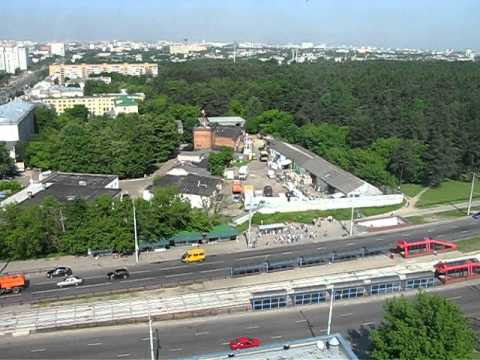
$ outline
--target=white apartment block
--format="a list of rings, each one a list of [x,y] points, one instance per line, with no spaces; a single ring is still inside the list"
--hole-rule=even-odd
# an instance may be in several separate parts
[[[137,76],[146,75],[158,76],[158,64],[150,63],[141,63],[137,64],[127,63],[121,64],[54,64],[49,66],[49,75],[58,77],[62,83],[66,78],[73,79],[80,78],[84,79],[89,77],[91,75],[97,75],[103,73],[119,73],[123,75]]]
[[[144,94],[134,94],[130,95],[118,94],[105,94],[103,95],[76,97],[44,98],[39,101],[54,108],[57,114],[61,114],[66,110],[72,108],[76,105],[82,105],[86,107],[90,113],[96,116],[101,116],[107,114],[114,116],[116,116],[121,113],[138,113],[138,106],[137,101],[143,101],[144,97]]]
[[[4,71],[11,74],[14,74],[16,69],[27,70],[27,52],[25,47],[13,46],[6,46],[4,47],[0,47],[0,71]]]
[[[50,51],[50,55],[55,55],[63,57],[65,56],[65,48],[64,43],[50,43],[49,45]]]
[[[169,53],[172,54],[187,54],[191,52],[198,52],[207,51],[208,49],[208,44],[171,44],[169,48]]]

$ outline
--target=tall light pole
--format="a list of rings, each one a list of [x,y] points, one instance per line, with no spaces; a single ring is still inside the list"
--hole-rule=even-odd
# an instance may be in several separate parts
[[[154,348],[153,343],[153,335],[152,322],[150,312],[149,313],[149,328],[150,342],[151,360],[155,360]]]
[[[467,215],[470,215],[471,211],[472,200],[473,198],[474,189],[475,179],[476,175],[474,171],[472,175],[472,180],[470,193],[468,207],[467,211]]]
[[[136,212],[135,203],[133,199],[132,198],[133,210],[133,214],[134,232],[135,250],[135,258],[137,265],[139,262],[139,251],[138,240],[137,231]]]
[[[354,208],[352,204],[351,215],[351,220],[350,225],[349,236],[351,237],[353,236],[353,232],[354,216]]]
[[[252,244],[251,239],[251,234],[252,216],[253,201],[250,201],[249,206],[249,219],[248,232],[247,247],[250,248]],[[260,201],[256,207],[256,211],[263,205],[264,201]]]
[[[330,304],[328,321],[327,332],[327,336],[330,336],[331,331],[331,327],[333,310],[333,303],[335,295],[335,290],[333,286],[332,287],[330,293]]]

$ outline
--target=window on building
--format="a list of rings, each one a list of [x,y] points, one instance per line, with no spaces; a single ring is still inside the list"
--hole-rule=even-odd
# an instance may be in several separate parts
[[[434,286],[434,279],[432,276],[432,278],[412,279],[406,281],[406,289],[428,288]]]
[[[294,297],[294,304],[296,305],[300,305],[317,304],[323,302],[325,302],[325,292],[323,291],[319,291],[315,292],[303,293],[295,294]]]
[[[401,285],[400,281],[397,281],[393,282],[389,282],[371,285],[371,295],[387,294],[390,293],[397,292],[401,290]]]
[[[287,297],[282,295],[283,296],[274,296],[262,298],[255,298],[251,300],[252,309],[255,310],[264,310],[275,309],[279,308],[284,307],[287,305]]]
[[[360,297],[364,296],[365,291],[364,287],[353,287],[351,288],[335,289],[335,300],[346,299]]]

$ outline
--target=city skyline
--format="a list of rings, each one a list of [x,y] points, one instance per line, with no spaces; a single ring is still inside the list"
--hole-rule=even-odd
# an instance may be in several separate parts
[[[317,44],[363,46],[394,48],[451,49],[480,48],[478,32],[478,18],[474,15],[480,11],[480,3],[470,0],[447,2],[424,1],[419,4],[412,1],[359,1],[347,0],[338,4],[333,1],[303,0],[280,0],[275,2],[246,0],[241,2],[208,0],[204,1],[190,0],[155,2],[149,0],[137,1],[126,0],[118,1],[107,0],[95,3],[87,0],[66,3],[56,0],[43,0],[40,7],[34,0],[21,0],[2,5],[0,36],[4,39],[43,41],[67,41],[80,40],[89,41],[112,40],[152,41],[165,40],[198,42],[204,40],[210,42],[252,41],[273,44],[311,42]]]

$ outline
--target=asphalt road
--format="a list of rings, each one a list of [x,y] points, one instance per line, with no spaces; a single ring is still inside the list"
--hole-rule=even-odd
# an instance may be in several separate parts
[[[159,359],[167,359],[190,356],[214,352],[228,351],[227,342],[236,336],[257,336],[263,344],[278,342],[283,343],[288,341],[326,334],[328,315],[328,304],[269,311],[196,319],[161,322],[154,323],[154,328],[158,330],[160,347]],[[107,327],[38,334],[22,337],[0,337],[0,359],[120,359],[149,358],[149,332],[146,323],[117,327]],[[384,298],[370,298],[350,301],[344,301],[334,304],[332,332],[341,332],[352,343],[354,350],[360,357],[366,346],[367,330],[379,323],[383,316],[382,306]],[[435,289],[436,293],[446,297],[460,306],[469,318],[480,318],[480,287],[477,283],[457,284],[457,288],[445,288]],[[413,291],[406,296],[414,296]]]
[[[402,229],[398,231],[329,241],[263,249],[218,255],[208,256],[205,262],[193,264],[183,264],[179,260],[140,265],[130,268],[131,276],[128,280],[118,281],[109,281],[105,275],[110,269],[77,269],[73,268],[74,274],[84,278],[84,284],[78,287],[58,289],[56,284],[59,279],[50,280],[45,277],[32,277],[29,288],[25,289],[22,293],[3,296],[0,300],[0,305],[24,303],[45,299],[121,289],[145,287],[152,287],[177,283],[183,281],[196,281],[229,277],[229,268],[262,263],[266,260],[277,260],[294,259],[304,255],[327,255],[334,251],[339,252],[358,249],[362,247],[383,248],[393,248],[397,240],[401,239],[414,240],[429,236],[438,239],[455,240],[471,237],[480,233],[480,221],[469,218],[464,218],[453,222],[424,225]]]

